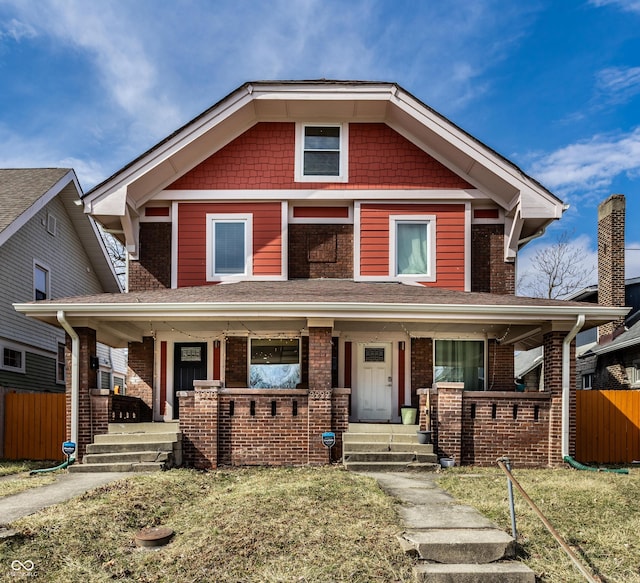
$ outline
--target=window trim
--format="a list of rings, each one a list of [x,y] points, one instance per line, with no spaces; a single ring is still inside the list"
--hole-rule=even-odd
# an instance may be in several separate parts
[[[436,215],[389,215],[389,277],[402,281],[429,282],[436,282]],[[397,241],[399,224],[413,224],[426,225],[427,233],[427,274],[398,274]]]
[[[581,390],[592,390],[593,388],[594,373],[585,373],[581,375]],[[589,380],[588,386],[587,387],[586,381]]]
[[[253,249],[253,215],[244,213],[207,213],[206,218],[206,281],[214,282],[227,281],[235,281],[252,277],[253,273],[252,257]],[[215,252],[214,248],[215,226],[215,222],[235,222],[244,224],[245,260],[243,273],[231,274],[220,274],[215,272]]]
[[[26,351],[17,347],[13,345],[7,344],[0,344],[0,370],[3,370],[9,372],[24,374],[26,373]],[[5,365],[4,359],[5,355],[5,350],[11,350],[21,354],[21,367],[16,367]]]
[[[51,269],[47,265],[40,261],[34,259],[33,264],[33,297],[34,301],[42,301],[51,299]],[[46,289],[45,291],[46,297],[38,300],[37,295],[38,288],[36,286],[36,273],[38,269],[45,273],[46,277],[45,283]]]
[[[295,139],[296,143],[295,150],[295,174],[294,178],[295,182],[331,182],[344,183],[348,182],[348,123],[325,123],[297,122]],[[311,176],[304,174],[304,141],[305,129],[308,127],[340,127],[339,174],[330,176],[316,175]]]

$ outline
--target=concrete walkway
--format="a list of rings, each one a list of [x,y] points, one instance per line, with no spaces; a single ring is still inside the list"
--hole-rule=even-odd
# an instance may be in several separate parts
[[[39,511],[49,506],[63,502],[97,487],[127,476],[131,476],[131,473],[80,473],[74,474],[63,471],[55,473],[56,481],[50,484],[33,488],[17,494],[0,498],[0,527],[7,525],[16,520]]]
[[[516,544],[513,538],[475,509],[456,501],[453,497],[437,486],[434,474],[426,472],[404,472],[400,473],[374,472],[360,472],[364,475],[376,479],[383,490],[400,501],[397,511],[405,530],[398,538],[403,550],[421,561],[414,568],[417,581],[454,582],[459,583],[476,582],[535,583],[535,574],[523,564],[513,560],[516,553]]]

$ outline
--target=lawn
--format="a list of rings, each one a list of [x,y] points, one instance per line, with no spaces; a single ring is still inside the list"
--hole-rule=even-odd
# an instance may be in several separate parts
[[[6,496],[19,493],[28,489],[48,484],[55,481],[55,477],[50,474],[44,474],[27,477],[30,470],[45,467],[52,467],[60,462],[14,461],[0,460],[0,498]]]
[[[117,580],[144,582],[353,582],[411,582],[412,561],[401,552],[395,536],[400,530],[394,509],[394,501],[384,495],[373,480],[335,468],[291,468],[287,469],[244,469],[215,471],[207,473],[183,470],[134,476],[97,489],[83,496],[12,523],[19,536],[0,542],[0,569],[9,567],[14,560],[32,561],[38,580],[50,582],[103,582]],[[146,550],[135,547],[134,537],[140,528],[161,525],[173,529],[176,534],[169,544],[159,550]]]
[[[633,469],[629,475],[587,472],[567,469],[547,470],[516,470],[512,473],[550,522],[593,573],[610,583],[640,583],[640,471]],[[585,582],[583,577],[514,487],[517,526],[523,561],[535,572],[541,582],[560,583]],[[511,532],[505,473],[497,468],[463,468],[448,469],[438,480],[439,485],[463,502],[475,507],[507,531]]]

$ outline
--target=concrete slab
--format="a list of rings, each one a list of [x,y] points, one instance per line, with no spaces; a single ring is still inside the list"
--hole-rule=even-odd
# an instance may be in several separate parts
[[[470,507],[461,505],[452,505],[424,504],[425,505],[398,506],[398,513],[403,522],[408,529],[427,529],[458,528],[479,529],[494,528],[495,524],[476,510]]]
[[[18,519],[39,511],[49,506],[64,502],[89,490],[131,475],[130,473],[81,473],[73,474],[65,472],[58,472],[54,483],[24,491],[18,494],[0,498],[0,525],[7,525]]]
[[[421,564],[414,567],[414,574],[417,582],[445,583],[535,583],[535,573],[524,565],[517,562],[505,562],[487,565],[465,564]]]

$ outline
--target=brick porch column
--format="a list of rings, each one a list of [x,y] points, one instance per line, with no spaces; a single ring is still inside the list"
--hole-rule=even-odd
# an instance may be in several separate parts
[[[96,330],[87,327],[75,328],[75,331],[79,338],[79,355],[78,359],[79,369],[78,437],[76,453],[76,459],[80,461],[85,454],[87,445],[91,442],[93,434],[91,424],[91,397],[90,390],[97,387],[97,371],[90,368],[90,357],[96,356]],[[72,369],[71,362],[72,340],[66,333],[66,349],[65,353],[66,365],[66,431],[67,439],[71,439],[71,400],[72,392],[71,385]]]
[[[331,385],[332,337],[332,327],[324,326],[309,326],[309,399],[308,403],[309,417],[309,446],[308,459],[310,464],[323,464],[328,463],[328,449],[322,444],[321,433],[332,430],[332,389]]]
[[[183,461],[185,465],[201,469],[215,469],[218,465],[218,441],[220,381],[194,381],[194,391],[178,391],[177,395],[180,400],[180,429],[182,433]]]
[[[435,384],[437,405],[437,420],[432,418],[432,424],[437,423],[437,452],[439,457],[453,457],[458,465],[462,460],[462,412],[464,383],[449,382]]]
[[[562,455],[562,343],[568,332],[558,331],[548,333],[543,336],[544,356],[544,390],[551,394],[549,421],[549,451],[548,464],[552,466],[563,464]],[[570,418],[569,439],[569,454],[573,456],[575,452],[575,418],[576,412],[575,361],[575,341],[571,343],[570,366],[569,401]]]
[[[127,395],[140,398],[153,412],[153,384],[154,362],[154,339],[151,337],[144,337],[142,342],[129,342],[127,374]]]

